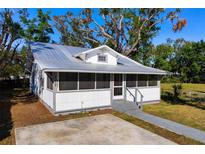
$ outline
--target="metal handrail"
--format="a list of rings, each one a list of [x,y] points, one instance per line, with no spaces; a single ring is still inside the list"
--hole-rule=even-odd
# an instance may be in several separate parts
[[[136,89],[140,94],[142,99],[144,96],[143,95],[137,87]]]
[[[133,98],[135,104],[136,103],[137,105],[136,98],[126,86],[126,89]]]
[[[140,108],[142,108],[142,104],[143,98],[144,97],[140,90],[137,88],[136,87],[136,91],[138,91],[141,97],[140,104]]]
[[[139,109],[142,109],[142,103],[144,95],[143,97],[143,94],[138,90],[140,89],[135,88],[136,91],[135,90],[135,95],[136,95],[135,97],[128,88],[127,86],[126,89],[133,98],[134,99],[134,103],[138,106]],[[140,104],[137,102],[136,97],[137,97],[137,93],[136,93],[138,91],[141,97]]]

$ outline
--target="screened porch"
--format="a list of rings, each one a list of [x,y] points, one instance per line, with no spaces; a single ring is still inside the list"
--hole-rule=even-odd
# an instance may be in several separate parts
[[[143,95],[143,101],[159,100],[159,84],[160,86],[159,76],[155,75],[126,74],[119,74],[97,73],[91,73],[69,72],[45,72],[45,84],[44,93],[45,99],[53,97],[53,108],[57,111],[63,111],[67,109],[72,109],[70,110],[89,108],[104,107],[111,106],[112,100],[125,100],[133,102],[134,101],[133,96],[136,97],[137,102],[142,101],[142,96]],[[139,95],[136,91],[138,90],[142,95]]]

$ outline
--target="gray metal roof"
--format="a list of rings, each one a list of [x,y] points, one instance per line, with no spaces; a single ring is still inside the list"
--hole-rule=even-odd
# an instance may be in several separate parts
[[[131,73],[146,74],[166,74],[166,72],[162,70],[157,69],[145,66],[130,59],[120,54],[119,53],[118,62],[122,64],[116,65],[111,65],[93,64],[82,61],[75,57],[75,55],[82,53],[91,49],[71,46],[58,45],[56,44],[45,43],[35,42],[31,42],[30,44],[31,50],[33,54],[35,62],[38,63],[41,68],[45,70],[60,71],[84,72],[88,72],[115,73],[128,73],[133,74]]]

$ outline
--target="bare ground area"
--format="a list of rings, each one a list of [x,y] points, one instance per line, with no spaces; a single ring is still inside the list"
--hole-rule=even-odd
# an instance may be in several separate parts
[[[0,97],[0,144],[15,144],[14,131],[15,128],[19,127],[30,126],[28,125],[38,124],[57,121],[64,120],[81,117],[106,113],[112,113],[112,111],[110,110],[103,110],[86,113],[74,114],[69,115],[65,116],[58,116],[58,117],[51,114],[41,103],[37,98],[32,95],[31,95],[25,90],[19,89],[15,89],[13,90],[5,91],[1,92]]]

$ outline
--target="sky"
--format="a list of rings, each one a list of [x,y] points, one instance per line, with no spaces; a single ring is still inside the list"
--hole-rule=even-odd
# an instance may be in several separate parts
[[[181,9],[180,17],[183,18],[185,18],[187,20],[187,24],[185,28],[182,29],[182,31],[176,33],[172,31],[172,27],[170,21],[167,21],[162,24],[161,25],[161,29],[158,34],[152,41],[155,45],[161,44],[162,43],[166,43],[166,41],[168,38],[175,39],[180,38],[184,38],[185,40],[194,41],[199,41],[203,39],[205,40],[205,9]],[[62,15],[66,13],[68,9],[52,9],[53,8],[45,9],[44,7],[43,11],[50,11],[50,15],[52,16],[57,15]],[[60,36],[57,30],[55,28],[54,30],[54,35],[51,36],[51,37],[54,41],[59,42],[59,38]],[[38,9],[31,8],[33,9],[28,9],[28,11],[30,15],[30,17],[32,17],[36,16],[37,10]],[[80,10],[81,9],[69,9],[71,11],[77,14]],[[95,15],[96,18],[99,18],[97,17],[99,16]],[[169,9],[166,10],[169,11]]]
[[[181,17],[186,19],[187,20],[187,24],[186,27],[183,28],[182,31],[175,33],[171,30],[171,26],[170,22],[165,22],[165,23],[161,25],[161,29],[157,37],[153,39],[153,42],[154,44],[158,44],[166,42],[167,38],[175,39],[179,38],[183,38],[186,40],[192,41],[196,41],[205,40],[205,9],[182,9],[182,11],[180,15]]]

